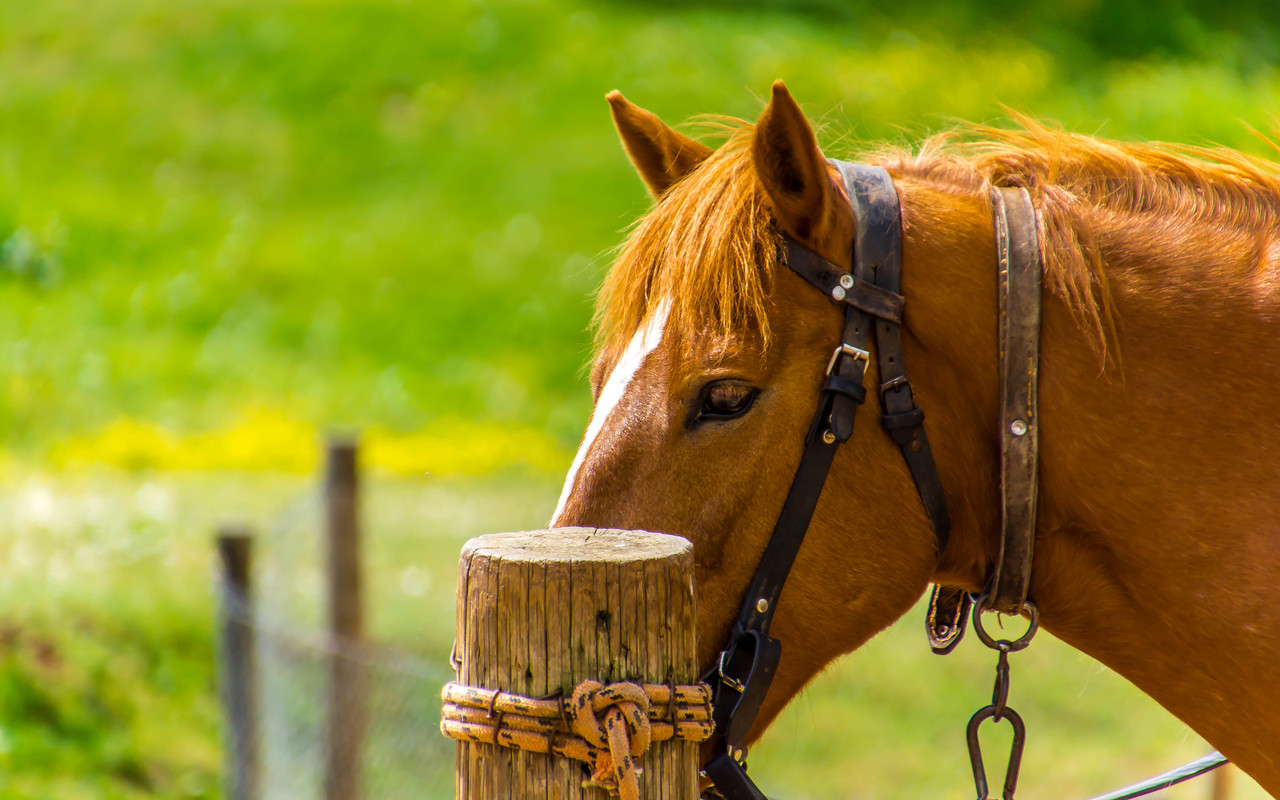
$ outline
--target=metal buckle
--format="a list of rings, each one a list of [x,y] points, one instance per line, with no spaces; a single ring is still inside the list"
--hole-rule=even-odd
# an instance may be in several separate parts
[[[894,390],[900,387],[909,385],[909,381],[905,375],[900,375],[886,382],[881,384],[880,388],[881,396],[887,392]]]
[[[865,364],[869,364],[869,352],[846,343],[842,343],[839,347],[835,349],[827,367],[826,374],[831,376],[839,359],[843,355],[848,355],[852,357],[856,360],[862,360]]]
[[[740,681],[727,675],[725,671],[725,662],[726,658],[729,654],[729,650],[722,650],[720,654],[717,670],[718,677],[723,685],[741,694],[745,689],[745,685]]]

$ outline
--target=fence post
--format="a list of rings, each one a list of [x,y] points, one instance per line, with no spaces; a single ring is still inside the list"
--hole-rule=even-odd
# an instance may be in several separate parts
[[[327,444],[325,480],[327,571],[331,652],[329,658],[328,697],[325,746],[326,750],[325,800],[356,800],[360,797],[361,761],[366,724],[364,664],[356,657],[363,642],[357,451],[355,439],[334,437]]]
[[[259,797],[258,704],[255,635],[251,617],[253,610],[251,570],[252,566],[252,536],[245,527],[226,526],[218,530],[216,539],[221,565],[219,578],[220,598],[220,692],[224,715],[224,790],[228,800],[255,800]]]
[[[457,604],[458,681],[537,697],[572,688],[583,680],[693,683],[697,678],[692,546],[679,537],[635,531],[568,528],[482,536],[467,542],[460,557]],[[600,789],[583,787],[584,765],[561,757],[513,750],[480,743],[458,742],[456,765],[457,800],[493,800],[520,797],[554,797],[566,800],[604,800]],[[654,743],[641,760],[640,796],[649,800],[697,800],[698,744],[682,741]]]
[[[1232,795],[1232,784],[1234,765],[1227,763],[1213,771],[1211,775],[1211,800],[1228,800]]]

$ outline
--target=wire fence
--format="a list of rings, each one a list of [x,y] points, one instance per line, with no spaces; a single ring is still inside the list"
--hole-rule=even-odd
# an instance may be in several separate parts
[[[326,606],[322,528],[323,504],[319,490],[300,495],[266,530],[254,538],[253,597],[249,605],[221,579],[216,585],[225,621],[243,626],[253,641],[255,656],[253,675],[255,711],[249,718],[257,767],[254,791],[243,796],[272,800],[324,799],[331,764],[328,738],[334,730],[360,729],[358,798],[385,800],[451,797],[454,791],[455,744],[439,733],[442,685],[455,678],[439,643],[427,647],[430,657],[400,645],[335,638],[325,628]],[[342,665],[359,679],[351,683],[360,701],[342,706],[360,709],[359,719],[330,719],[332,675]],[[1215,800],[1229,796],[1231,772],[1219,770],[1208,792]],[[448,614],[448,630],[452,629],[451,608],[428,608],[425,614]],[[401,572],[414,567],[402,559],[394,564]],[[227,775],[229,788],[244,776]],[[231,764],[239,754],[229,750]],[[228,800],[238,797],[229,789]],[[443,565],[443,552],[435,557]]]
[[[222,578],[217,585],[225,621],[241,625],[251,635],[255,655],[252,676],[255,709],[244,723],[252,727],[252,735],[243,739],[256,748],[257,784],[254,794],[263,800],[294,800],[325,797],[327,736],[359,728],[359,797],[393,800],[397,798],[449,797],[453,792],[455,745],[439,734],[441,687],[454,676],[448,666],[385,644],[351,641],[333,636],[321,627],[325,600],[321,593],[318,523],[320,518],[319,496],[310,493],[292,505],[265,534],[255,538],[252,600],[248,603]],[[335,670],[345,668],[345,674],[359,677],[345,684],[358,700],[342,706],[360,709],[360,719],[330,719],[329,684]],[[224,646],[222,675],[228,675]],[[227,775],[230,785],[244,776]]]

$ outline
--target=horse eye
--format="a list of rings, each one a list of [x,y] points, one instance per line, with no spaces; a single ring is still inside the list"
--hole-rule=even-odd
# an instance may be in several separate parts
[[[712,419],[721,420],[734,418],[746,412],[754,401],[758,390],[752,387],[738,382],[714,382],[704,389],[703,400],[699,415],[699,419]]]

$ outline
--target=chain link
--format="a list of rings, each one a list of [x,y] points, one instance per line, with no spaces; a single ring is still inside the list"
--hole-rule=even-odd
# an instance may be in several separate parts
[[[1010,673],[1007,649],[1000,649],[993,689],[991,705],[994,710],[993,721],[997,722],[1001,720],[1006,709],[1010,684]]]
[[[1011,684],[1009,654],[1028,647],[1038,628],[1038,611],[1032,603],[1026,604],[1030,625],[1027,631],[1016,639],[996,639],[990,636],[982,626],[981,615],[985,609],[987,598],[984,596],[975,600],[972,613],[975,630],[983,644],[999,652],[990,704],[980,709],[971,717],[966,730],[966,739],[977,792],[978,800],[988,800],[989,789],[978,736],[981,723],[989,719],[996,723],[1007,720],[1014,731],[1002,795],[1003,800],[1013,800],[1025,742],[1025,724],[1016,711],[1008,706],[1008,697]]]

